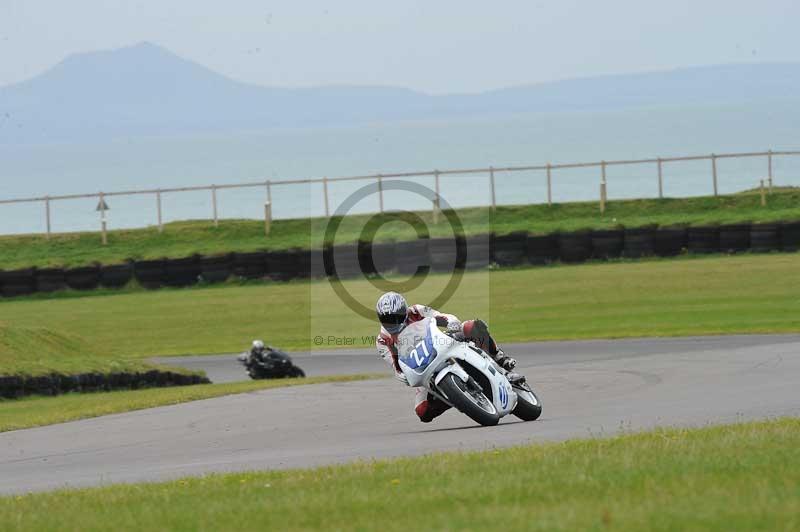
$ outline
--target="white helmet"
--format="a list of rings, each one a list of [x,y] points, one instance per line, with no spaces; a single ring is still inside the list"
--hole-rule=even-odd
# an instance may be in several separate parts
[[[407,303],[404,297],[398,293],[394,292],[387,292],[380,297],[376,304],[376,312],[378,318],[385,330],[391,334],[396,334],[403,330],[407,316]]]
[[[264,350],[264,344],[262,340],[254,340],[252,344],[252,349],[259,352]]]

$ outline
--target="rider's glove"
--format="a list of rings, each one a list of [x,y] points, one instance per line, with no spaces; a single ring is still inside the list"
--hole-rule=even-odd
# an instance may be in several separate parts
[[[405,375],[401,372],[395,372],[395,378],[400,382],[409,387],[409,383]]]
[[[447,325],[447,332],[452,333],[458,333],[462,331],[462,324],[460,321],[456,320],[450,320]]]
[[[508,371],[512,371],[517,365],[517,361],[513,358],[505,356],[499,361],[499,365]]]

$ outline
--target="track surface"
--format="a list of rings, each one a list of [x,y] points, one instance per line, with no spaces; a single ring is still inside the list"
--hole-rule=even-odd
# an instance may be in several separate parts
[[[640,430],[659,425],[699,425],[783,415],[800,415],[800,397],[795,390],[800,379],[800,336],[737,336],[725,337],[521,344],[504,346],[520,360],[519,367],[542,397],[545,412],[539,421],[524,423],[509,417],[493,428],[476,427],[468,418],[452,410],[430,424],[420,424],[412,410],[413,392],[391,379],[268,390],[0,434],[0,493],[172,478],[209,472],[310,466],[448,450],[479,449],[541,441],[612,434],[622,430]],[[298,355],[295,361],[311,375],[387,370],[369,351]],[[231,356],[203,358],[202,364],[213,380],[241,379],[244,375]],[[197,358],[183,358],[185,364],[197,368]]]

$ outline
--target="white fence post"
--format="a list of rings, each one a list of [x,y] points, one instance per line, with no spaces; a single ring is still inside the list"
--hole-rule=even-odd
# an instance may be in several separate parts
[[[658,181],[659,199],[663,199],[663,169],[662,171],[663,163],[660,157],[657,159],[658,173]]]
[[[323,181],[324,196],[324,200],[325,218],[329,217],[329,206],[328,183],[328,178],[324,176]]]
[[[51,218],[50,199],[47,195],[45,199],[46,223],[46,239],[50,241],[51,235]]]
[[[270,231],[271,227],[272,215],[271,202],[267,201],[264,205],[264,209],[265,231],[265,236],[269,236]]]
[[[772,191],[773,183],[773,160],[772,162],[773,154],[771,148],[768,152],[768,181],[769,193],[773,192]]]
[[[100,211],[102,242],[103,245],[107,245],[108,242],[107,237],[107,228],[106,211],[104,197],[104,193],[100,192],[98,196],[99,200],[98,206]]]
[[[490,165],[490,174],[491,196],[491,208],[492,212],[496,211],[496,199],[495,178],[494,169]]]
[[[383,187],[382,182],[382,175],[378,174],[377,177],[378,188],[379,196],[379,212],[382,214],[384,211]]]
[[[547,198],[548,206],[552,206],[552,182],[551,175],[552,165],[548,161],[546,170],[547,180]]]
[[[716,155],[712,153],[711,155],[712,167],[713,186],[714,192],[714,196],[718,196],[718,187],[717,174]]]
[[[272,195],[271,184],[271,180],[267,180],[266,182],[267,200],[271,205],[272,202]]]
[[[160,189],[156,191],[157,208],[157,212],[158,232],[163,234],[163,227],[162,206],[161,191]]]
[[[215,184],[212,184],[211,188],[212,192],[213,217],[214,227],[218,227],[218,218],[217,195],[217,188]]]
[[[440,207],[440,173],[438,170],[434,170],[435,188],[435,196],[433,202],[433,223],[437,225],[439,221]]]
[[[605,211],[607,196],[606,166],[606,162],[602,160],[601,165],[601,173],[600,196],[600,209],[602,215]]]

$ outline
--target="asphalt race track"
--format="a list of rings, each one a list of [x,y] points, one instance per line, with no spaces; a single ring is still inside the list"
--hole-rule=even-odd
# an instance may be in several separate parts
[[[543,400],[544,412],[539,421],[524,423],[510,416],[493,428],[480,428],[460,413],[451,410],[430,424],[420,424],[412,410],[413,392],[390,379],[269,390],[0,434],[0,493],[14,493],[62,487],[166,479],[209,472],[300,467],[450,450],[479,449],[579,437],[593,437],[666,425],[692,426],[787,415],[800,415],[800,335],[541,343],[505,345],[506,351],[518,357],[521,372],[526,374]],[[298,355],[295,361],[311,375],[389,371],[370,351],[341,352]],[[240,380],[245,375],[232,356],[180,359],[189,367],[204,367],[213,380]]]

